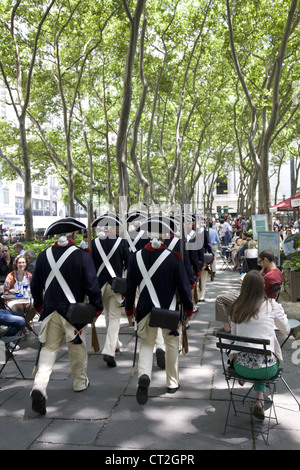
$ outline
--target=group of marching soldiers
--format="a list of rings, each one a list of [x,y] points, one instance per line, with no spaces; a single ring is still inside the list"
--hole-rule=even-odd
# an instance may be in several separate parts
[[[194,216],[152,215],[142,211],[132,211],[126,215],[126,227],[115,214],[107,213],[94,220],[91,227],[97,231],[90,248],[85,250],[75,246],[75,234],[84,229],[85,225],[73,218],[60,219],[48,228],[44,235],[57,235],[57,240],[53,246],[44,251],[38,256],[31,286],[31,290],[35,309],[39,312],[42,323],[39,338],[41,345],[37,369],[31,393],[32,409],[41,414],[46,414],[47,387],[57,354],[66,338],[73,378],[73,388],[77,393],[85,390],[89,384],[87,373],[86,322],[71,324],[68,315],[70,304],[82,305],[86,298],[95,309],[93,324],[101,313],[105,314],[106,336],[101,354],[108,367],[117,367],[115,353],[121,346],[119,339],[120,319],[124,308],[130,325],[134,325],[140,340],[138,364],[138,384],[136,398],[139,404],[145,404],[148,399],[148,390],[151,380],[153,353],[156,349],[157,364],[166,370],[167,393],[175,393],[180,385],[179,380],[178,359],[180,348],[181,333],[188,325],[189,320],[195,310],[194,304],[204,299],[206,280],[210,268],[205,253],[213,257],[213,250],[209,240],[208,231],[203,227],[196,230]]]

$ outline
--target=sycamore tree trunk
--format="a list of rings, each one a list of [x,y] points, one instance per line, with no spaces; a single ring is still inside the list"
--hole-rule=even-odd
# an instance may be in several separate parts
[[[24,170],[24,216],[26,235],[26,240],[29,241],[34,239],[33,217],[32,212],[32,199],[31,176],[30,162],[29,158],[27,141],[26,136],[25,115],[21,115],[19,121],[20,136],[20,140],[22,151],[22,155]]]
[[[258,113],[240,65],[235,46],[232,19],[233,13],[231,10],[229,0],[227,0],[227,13],[231,51],[236,72],[244,92],[251,114],[251,125],[249,135],[249,147],[251,156],[255,165],[258,177],[259,189],[259,204],[258,209],[259,213],[268,215],[269,219],[269,228],[271,231],[272,223],[270,209],[271,204],[269,176],[269,156],[271,140],[278,126],[279,121],[283,119],[284,114],[279,117],[279,110],[281,105],[285,104],[286,113],[290,108],[287,102],[286,103],[280,102],[279,92],[281,84],[282,72],[288,42],[291,34],[295,29],[299,22],[299,14],[297,15],[296,10],[299,0],[292,0],[278,49],[276,53],[274,62],[270,69],[266,71],[266,75],[260,98],[265,99],[266,103],[261,112],[262,121],[261,126],[258,126]],[[271,103],[267,96],[272,96]],[[255,143],[255,137],[258,142],[257,146]],[[270,112],[267,111],[271,108]]]
[[[127,52],[125,71],[123,92],[123,96],[117,140],[116,149],[116,155],[118,171],[118,196],[128,196],[129,192],[128,175],[126,160],[127,134],[128,125],[132,96],[132,75],[137,43],[139,29],[140,19],[146,4],[146,0],[137,0],[134,16],[131,15],[126,0],[123,0],[123,5],[130,23],[130,39]],[[119,199],[116,203],[117,210],[119,207]]]

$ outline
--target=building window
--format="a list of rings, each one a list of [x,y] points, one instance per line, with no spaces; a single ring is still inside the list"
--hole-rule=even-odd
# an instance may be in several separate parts
[[[48,188],[45,188],[44,186],[43,191],[43,196],[48,196]]]
[[[9,189],[3,189],[3,200],[4,204],[7,204],[8,206],[9,202]]]
[[[216,193],[219,194],[227,194],[228,192],[228,185],[227,178],[225,177],[221,178],[218,178],[216,184]]]
[[[23,187],[22,183],[16,183],[16,192],[21,193],[22,193],[23,189]]]
[[[38,186],[34,186],[34,194],[39,195],[40,193],[40,187]]]
[[[51,210],[52,214],[50,215],[56,216],[57,214],[57,203],[54,201],[52,201],[52,208]]]
[[[24,213],[24,198],[22,197],[15,197],[15,213],[19,215],[23,213]]]
[[[57,177],[50,177],[50,186],[53,187],[58,187],[58,182]]]

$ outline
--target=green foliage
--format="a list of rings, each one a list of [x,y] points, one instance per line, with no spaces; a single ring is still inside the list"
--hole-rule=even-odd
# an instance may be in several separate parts
[[[57,237],[53,237],[46,240],[36,240],[29,242],[22,242],[23,246],[23,248],[26,252],[27,249],[33,249],[37,257],[39,253],[40,253],[45,250],[51,246],[57,241]],[[75,239],[75,243],[78,247],[82,239],[82,235],[78,234],[76,234]],[[16,256],[16,254],[14,251],[13,244],[10,245],[11,256]]]
[[[170,180],[177,181],[183,165],[186,188],[191,188],[191,198],[195,182],[200,176],[225,175],[240,164],[234,128],[234,104],[244,167],[251,173],[248,144],[251,116],[235,74],[230,50],[225,0],[147,0],[145,13],[147,18],[145,39],[143,69],[147,92],[138,132],[137,157],[143,174],[148,181],[152,178],[160,199],[167,199]],[[42,28],[33,74],[27,120],[27,138],[31,165],[37,172],[32,176],[41,180],[51,172],[56,172],[64,189],[63,201],[68,200],[67,138],[70,137],[76,198],[87,200],[89,196],[91,155],[95,182],[106,180],[110,171],[111,197],[116,198],[118,187],[116,146],[123,93],[126,59],[130,34],[130,22],[120,0],[58,0]],[[233,23],[235,44],[245,80],[257,110],[259,128],[263,127],[262,117],[272,106],[272,90],[266,88],[266,79],[277,54],[290,4],[284,0],[251,0],[247,2],[230,2],[234,10]],[[16,9],[15,30],[20,57],[22,89],[25,93],[36,29],[48,2],[44,0],[23,0]],[[0,0],[0,59],[11,86],[16,88],[16,52],[9,28],[14,1]],[[279,97],[281,110],[289,109],[293,82],[298,79],[300,71],[299,50],[299,24],[290,38],[284,63]],[[127,132],[127,147],[126,162],[129,173],[130,193],[142,191],[129,155],[132,140],[134,120],[142,97],[139,41],[134,63],[130,120]],[[17,167],[23,170],[18,128],[0,119],[0,147]],[[274,168],[278,166],[280,149],[289,147],[299,133],[296,128],[299,117],[299,109],[293,116],[287,115],[280,124],[289,123],[288,130],[280,140],[272,142]],[[10,179],[16,178],[16,173],[9,164],[1,160],[0,175]],[[178,134],[180,139],[179,161],[172,173],[176,153],[179,147]],[[136,0],[126,2],[133,16]],[[97,44],[86,58],[84,53]]]
[[[300,252],[297,252],[297,253],[293,255],[291,259],[283,261],[283,270],[287,270],[300,271]]]

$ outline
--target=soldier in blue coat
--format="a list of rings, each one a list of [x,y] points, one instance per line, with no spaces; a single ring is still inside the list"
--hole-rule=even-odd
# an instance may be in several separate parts
[[[40,353],[38,369],[35,378],[31,394],[33,410],[41,414],[46,414],[46,401],[47,397],[46,390],[56,357],[66,337],[73,378],[73,389],[77,392],[85,390],[89,383],[87,376],[86,323],[79,324],[75,326],[70,324],[66,317],[69,305],[73,303],[82,303],[87,294],[90,303],[96,307],[96,316],[100,314],[103,308],[101,294],[91,256],[88,252],[77,247],[74,242],[76,232],[85,228],[84,224],[72,218],[64,218],[54,223],[47,229],[45,236],[59,234],[57,242],[51,247],[40,253],[37,259],[36,265],[31,284],[31,290],[35,309],[41,313],[42,324],[39,336],[39,340],[43,346]]]
[[[102,351],[103,358],[108,367],[116,367],[115,355],[115,351],[120,348],[120,343],[118,338],[122,311],[123,297],[121,293],[113,291],[112,286],[112,282],[113,278],[122,278],[124,272],[127,268],[130,255],[128,245],[126,240],[117,234],[117,227],[119,231],[122,227],[121,222],[117,216],[111,213],[107,213],[94,220],[91,227],[96,227],[98,236],[92,242],[92,256],[96,270],[99,284],[102,294],[106,324],[107,332],[104,347]]]
[[[193,306],[189,280],[183,263],[178,254],[168,249],[162,240],[172,231],[170,225],[163,221],[147,222],[141,224],[140,228],[148,230],[151,240],[144,248],[131,255],[127,275],[127,283],[125,299],[125,311],[129,319],[129,323],[132,324],[134,316],[137,323],[138,335],[141,340],[138,365],[138,387],[136,396],[138,403],[145,404],[148,399],[148,388],[150,384],[152,370],[153,352],[157,334],[157,327],[149,326],[151,308],[159,303],[160,308],[172,310],[178,309],[179,299],[186,310],[188,316],[192,316]],[[166,376],[167,392],[172,393],[177,391],[179,387],[178,357],[179,353],[179,336],[178,329],[172,331],[162,328],[166,349]],[[135,293],[139,287],[139,299],[134,313]]]
[[[140,223],[148,219],[147,213],[143,211],[132,211],[127,214],[126,221],[128,225],[128,229],[126,232],[126,238],[128,243],[129,249],[131,253],[135,252],[142,248],[149,241],[147,234],[144,230],[140,230],[139,227]]]

